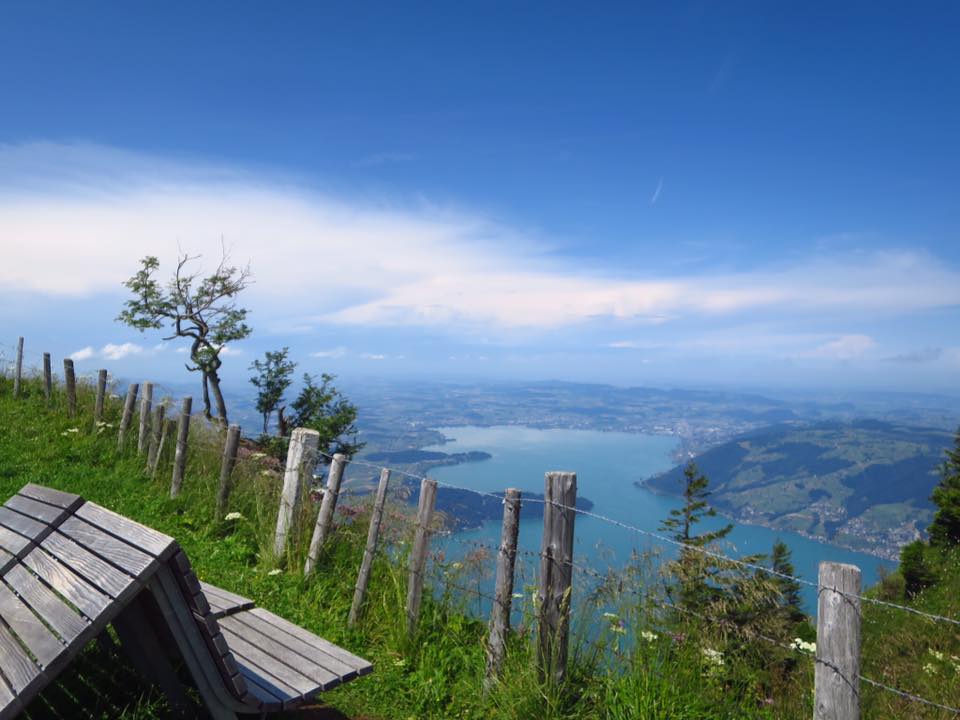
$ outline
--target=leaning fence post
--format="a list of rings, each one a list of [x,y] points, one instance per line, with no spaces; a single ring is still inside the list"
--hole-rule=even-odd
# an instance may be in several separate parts
[[[290,439],[275,534],[274,553],[277,558],[284,554],[288,535],[293,525],[307,482],[306,478],[312,475],[319,447],[319,432],[308,428],[297,428],[292,433]]]
[[[139,423],[139,428],[137,450],[138,454],[142,454],[147,449],[148,433],[150,426],[150,420],[152,404],[153,383],[147,382],[143,384],[143,391],[141,399]]]
[[[99,369],[98,376],[97,391],[96,395],[94,417],[96,423],[102,422],[103,418],[104,406],[108,373],[106,369]]]
[[[43,355],[43,376],[45,400],[49,405],[52,395],[52,378],[51,357],[50,353],[46,352]]]
[[[368,584],[378,543],[379,535],[390,476],[389,469],[382,469],[373,508],[369,527],[367,541],[355,589],[354,595],[348,619],[348,626],[354,626],[359,618]]]
[[[125,400],[123,412],[118,433],[118,450],[122,450],[126,433],[132,423],[132,419],[137,396],[139,389],[139,384],[133,383],[129,385]]]
[[[66,390],[68,405],[68,415],[72,418],[76,416],[77,408],[76,383],[74,365],[74,361],[67,357],[64,361],[64,371]]]
[[[20,392],[22,377],[23,353],[24,337],[19,337],[17,346],[17,350],[13,393],[14,397],[18,397]]]
[[[304,568],[304,574],[309,575],[313,570],[318,559],[320,550],[330,530],[347,459],[344,454],[338,453],[333,456],[326,485]]]
[[[167,439],[167,437],[173,434],[174,428],[174,424],[173,419],[165,418],[163,424],[156,453],[156,457],[154,465],[151,469],[151,478],[155,478]]]
[[[571,600],[573,550],[576,491],[576,472],[547,472],[545,478],[545,494],[544,519],[538,598],[539,622],[539,655],[541,676],[559,683],[564,678],[566,666]]]
[[[239,425],[234,424],[229,426],[223,452],[216,506],[216,517],[218,521],[223,519],[225,512],[231,488],[231,475],[237,459],[241,430]]]
[[[484,685],[485,692],[489,690],[497,678],[505,656],[506,637],[509,631],[518,536],[521,493],[519,489],[509,488],[505,492],[501,539],[496,566],[495,597],[491,610]]]
[[[428,478],[424,478],[421,483],[415,536],[409,559],[409,569],[408,590],[406,602],[407,625],[408,637],[413,638],[416,633],[422,596],[424,574],[427,556],[430,531],[429,527],[431,522],[436,498],[437,482]]]
[[[860,654],[860,610],[861,572],[857,566],[831,562],[822,562],[819,567],[819,578],[815,674],[815,720],[858,720],[860,716],[859,702]]]
[[[165,416],[165,403],[160,403],[155,407],[152,423],[152,429],[147,456],[147,463],[146,468],[149,475],[153,477],[156,472],[162,446],[163,433]]]
[[[189,428],[192,409],[192,397],[188,396],[183,399],[177,429],[177,438],[171,484],[170,497],[175,498],[179,495],[184,477],[187,457],[187,446],[189,435]]]

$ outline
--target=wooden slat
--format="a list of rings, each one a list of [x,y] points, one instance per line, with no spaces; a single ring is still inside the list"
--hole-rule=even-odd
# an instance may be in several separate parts
[[[0,526],[0,549],[11,555],[16,556],[20,555],[30,544],[30,540],[23,536],[4,527]]]
[[[344,678],[340,673],[336,672],[300,653],[283,642],[255,630],[238,620],[238,616],[234,615],[221,621],[222,628],[242,637],[251,644],[275,659],[275,662],[282,663],[315,682],[321,690],[328,690],[344,682]],[[344,668],[351,678],[356,676],[356,672],[349,668]]]
[[[41,547],[87,580],[94,586],[115,599],[123,598],[127,592],[135,588],[136,584],[132,576],[116,568],[101,558],[82,547],[57,531],[51,534],[41,543]]]
[[[281,662],[243,637],[228,629],[223,627],[224,635],[228,642],[233,653],[241,667],[245,666],[254,670],[279,688],[283,689],[289,694],[291,699],[313,694],[320,689],[315,681]]]
[[[0,549],[0,578],[5,573],[7,569],[17,561],[17,558],[6,551],[7,550]]]
[[[94,503],[86,502],[76,511],[75,515],[111,534],[133,544],[145,552],[163,560],[171,551],[176,542],[170,537],[104,508]]]
[[[0,584],[0,616],[19,638],[42,666],[46,667],[64,650],[64,646],[23,602],[5,585]]]
[[[18,494],[72,511],[83,503],[83,499],[78,495],[30,483],[19,490]]]
[[[304,629],[289,622],[280,617],[261,608],[255,608],[248,613],[263,620],[276,628],[285,632],[305,642],[314,646],[357,670],[358,675],[362,676],[372,672],[373,668],[372,664],[365,660]]]
[[[219,619],[228,615],[251,609],[256,605],[253,601],[204,582],[200,582],[201,589],[216,617]]]
[[[19,712],[21,708],[21,704],[12,691],[7,685],[1,675],[0,678],[0,718],[4,719],[9,718],[14,718]]]
[[[55,525],[57,521],[66,516],[67,512],[61,508],[19,495],[14,495],[6,501],[5,506],[48,525]]]
[[[25,690],[40,674],[40,669],[24,650],[5,626],[0,625],[0,667],[3,673],[9,681],[13,690],[19,694]]]
[[[18,564],[7,572],[4,579],[37,613],[65,642],[70,643],[89,626],[83,618],[67,605],[33,575],[22,566]]]
[[[45,534],[49,532],[49,526],[27,517],[8,508],[0,506],[0,525],[12,530],[29,539],[39,539]]]
[[[131,543],[136,540],[126,541],[119,539],[95,526],[76,517],[70,517],[60,525],[59,530],[63,535],[87,548],[132,575],[137,576],[156,565],[156,560],[150,555],[141,551]]]
[[[249,695],[257,701],[265,712],[276,711],[282,709],[283,703],[282,698],[270,692],[268,688],[261,686],[257,681],[261,679],[248,669],[245,669],[245,674],[243,678],[249,691]]]
[[[23,563],[44,581],[92,620],[112,602],[109,597],[92,586],[41,549],[35,549],[23,559]]]
[[[322,668],[330,677],[319,682],[326,683],[332,682],[331,678],[337,678],[337,683],[348,681],[358,676],[358,668],[348,664],[323,651],[319,648],[281,630],[249,612],[243,612],[220,620],[221,627],[229,627],[235,632],[242,635],[255,644],[262,645],[266,648],[277,644],[288,654],[296,654],[312,665]],[[287,662],[285,654],[278,654],[270,650],[271,654]],[[296,663],[292,666],[300,669]],[[330,688],[325,686],[324,690]]]

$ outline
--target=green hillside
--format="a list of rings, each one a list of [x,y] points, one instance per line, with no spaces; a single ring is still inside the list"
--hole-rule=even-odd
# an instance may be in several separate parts
[[[919,537],[932,518],[931,492],[938,480],[937,468],[951,442],[951,434],[937,429],[921,428],[872,420],[850,422],[826,422],[800,426],[783,425],[747,433],[695,457],[697,465],[711,480],[711,504],[721,512],[739,520],[806,534],[858,550],[896,558],[901,546]],[[680,490],[681,466],[645,481],[654,490],[674,494]]]

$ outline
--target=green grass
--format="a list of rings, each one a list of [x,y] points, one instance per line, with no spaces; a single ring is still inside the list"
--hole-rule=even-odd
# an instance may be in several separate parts
[[[307,502],[288,553],[280,559],[270,556],[281,477],[266,459],[246,458],[237,466],[229,510],[242,514],[239,520],[219,521],[213,515],[221,443],[216,430],[198,421],[193,424],[188,468],[181,497],[169,499],[171,447],[166,448],[156,480],[146,476],[132,436],[120,452],[116,440],[120,400],[108,402],[106,427],[93,426],[91,389],[81,386],[79,418],[69,419],[59,392],[49,408],[35,379],[26,382],[23,398],[11,398],[11,380],[0,376],[0,501],[30,481],[74,492],[175,537],[188,554],[200,578],[232,590],[374,662],[375,673],[322,696],[322,701],[349,717],[398,720],[410,718],[666,720],[740,718],[808,718],[811,713],[812,662],[806,657],[732,636],[706,624],[669,625],[657,612],[655,588],[640,585],[651,573],[619,574],[577,605],[567,681],[560,686],[541,683],[537,670],[531,588],[522,588],[523,619],[511,635],[503,678],[486,697],[483,693],[486,624],[470,614],[475,605],[437,584],[425,595],[419,633],[411,642],[405,633],[406,553],[413,528],[403,502],[388,508],[384,551],[377,557],[363,622],[349,630],[346,623],[369,520],[364,501],[354,501],[353,511],[338,513],[338,524],[313,576],[305,579],[301,569],[316,508]],[[165,700],[152,686],[128,672],[105,670],[125,664],[116,647],[94,646],[28,709],[31,717],[166,718]],[[864,664],[878,674],[895,671],[904,682],[921,677],[905,669],[930,647],[958,649],[933,632],[913,637],[901,665],[894,663],[888,637],[900,626],[875,627],[872,620],[865,625],[865,648],[880,660]],[[436,558],[434,577],[469,586],[471,571]],[[863,717],[944,717],[911,713],[914,708],[896,704],[893,715],[878,700]],[[913,688],[941,697],[955,691],[936,686],[932,681]],[[705,647],[722,651],[722,666],[706,657]],[[956,616],[956,593],[941,600]]]

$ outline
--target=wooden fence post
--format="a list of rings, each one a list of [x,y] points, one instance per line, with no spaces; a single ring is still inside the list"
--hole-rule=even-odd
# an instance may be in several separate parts
[[[285,552],[287,539],[295,520],[306,486],[306,478],[311,475],[316,462],[320,436],[318,431],[306,428],[297,428],[291,433],[275,534],[274,555],[279,558]]]
[[[496,566],[495,597],[491,610],[484,685],[485,691],[489,691],[497,679],[505,657],[506,638],[509,631],[519,524],[519,515],[521,504],[521,491],[510,487],[505,493],[501,539]]]
[[[543,678],[558,682],[563,680],[566,668],[571,598],[574,528],[576,493],[576,472],[547,472],[545,478],[544,520],[538,596],[539,626],[539,650],[540,670]]]
[[[152,423],[152,430],[147,457],[147,471],[151,478],[155,476],[162,446],[163,434],[165,418],[165,403],[160,403],[155,407]]]
[[[67,358],[63,360],[64,366],[64,371],[66,390],[68,405],[68,416],[72,418],[76,416],[77,410],[76,382],[74,366],[74,360]]]
[[[155,463],[151,471],[151,477],[155,478],[163,452],[168,437],[172,435],[174,431],[174,423],[172,419],[166,418],[164,420],[157,450]]]
[[[125,400],[123,412],[120,423],[118,434],[118,450],[122,450],[126,433],[132,423],[132,419],[137,396],[139,389],[139,384],[133,383],[129,385]]]
[[[216,509],[216,517],[218,521],[223,519],[231,489],[231,475],[236,463],[241,433],[240,425],[233,424],[229,426],[225,443],[220,473]]]
[[[45,399],[48,404],[50,403],[52,396],[52,376],[51,357],[50,353],[45,352],[43,355],[43,376]]]
[[[409,558],[409,575],[406,608],[408,637],[413,638],[416,634],[422,597],[424,574],[429,543],[430,529],[436,498],[437,482],[425,477],[421,482],[415,537]]]
[[[815,697],[814,720],[858,720],[860,716],[859,702],[860,646],[861,635],[860,612],[861,570],[853,565],[823,561],[819,567],[819,578],[815,674]]]
[[[17,351],[15,369],[13,393],[14,397],[18,397],[20,393],[22,378],[23,354],[24,338],[19,336],[17,347]]]
[[[143,386],[140,408],[139,427],[137,450],[138,454],[143,454],[147,448],[148,434],[150,428],[150,424],[152,405],[153,383],[146,382]]]
[[[192,409],[192,397],[188,396],[183,399],[180,415],[178,419],[177,438],[171,484],[170,496],[175,499],[180,493],[184,477],[187,457],[187,446],[189,435],[189,428]]]
[[[359,619],[371,572],[376,553],[390,476],[389,469],[382,469],[372,512],[366,545],[357,581],[355,587],[355,591],[348,619],[348,626],[353,627]]]
[[[97,389],[94,415],[95,423],[101,422],[103,418],[108,373],[106,369],[99,369],[98,376]]]
[[[343,474],[347,460],[343,454],[338,453],[333,456],[328,475],[327,481],[305,564],[304,574],[309,575],[313,570],[318,559],[320,550],[329,533],[339,494]]]

